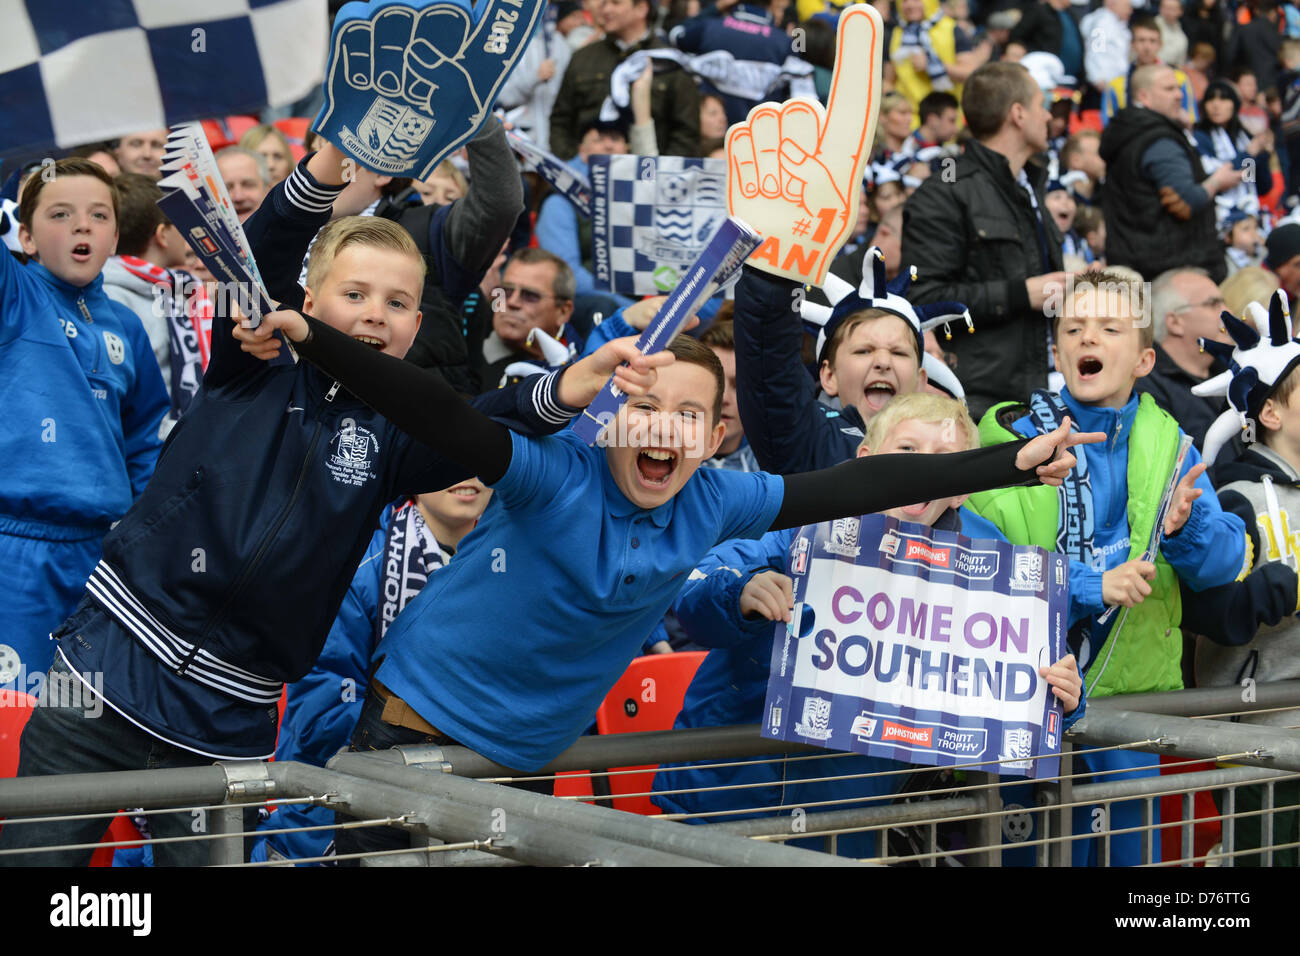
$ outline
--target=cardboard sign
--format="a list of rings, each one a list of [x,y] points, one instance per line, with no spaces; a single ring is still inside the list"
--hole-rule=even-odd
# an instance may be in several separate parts
[[[988,762],[983,770],[1034,778],[1057,775],[1063,719],[1062,706],[1038,671],[1066,655],[1068,561],[1061,555],[999,541],[975,540],[879,514],[802,527],[791,544],[789,572],[794,582],[795,615],[775,642],[762,728],[763,736],[934,766]]]
[[[313,128],[366,168],[381,174],[426,179],[447,155],[468,140],[485,121],[499,92],[544,16],[545,0],[483,0],[475,13],[466,0],[437,0],[433,2],[385,0],[377,3],[352,2],[343,5],[334,23],[324,90],[325,104]]]
[[[222,288],[218,301],[235,302],[254,327],[260,324],[262,315],[273,310],[251,250],[201,127],[194,123],[176,125],[169,133],[167,150],[163,155],[162,170],[167,175],[158,183],[164,194],[157,203]],[[297,360],[290,345],[269,362],[274,365],[289,364]],[[280,332],[275,337],[285,340]]]
[[[856,220],[864,171],[873,141],[881,89],[883,27],[879,13],[871,6],[860,4],[845,8],[839,19],[837,48],[828,108],[813,100],[793,99],[784,104],[764,103],[752,109],[746,121],[732,126],[727,133],[727,199],[729,212],[749,223],[765,239],[750,259],[751,266],[804,283],[821,285],[836,254],[846,241]]]

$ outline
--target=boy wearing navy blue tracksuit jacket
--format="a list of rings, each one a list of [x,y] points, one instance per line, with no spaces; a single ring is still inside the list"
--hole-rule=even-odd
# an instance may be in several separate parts
[[[988,448],[934,461],[932,467],[916,474],[915,459],[879,455],[823,471],[789,477],[698,468],[720,444],[725,428],[719,419],[725,379],[713,351],[684,335],[668,346],[676,361],[660,368],[652,390],[629,400],[609,430],[615,442],[605,449],[588,446],[571,432],[539,439],[520,437],[485,419],[443,384],[363,347],[319,321],[283,310],[267,317],[256,332],[240,330],[247,347],[266,358],[278,351],[270,331],[282,328],[307,360],[348,382],[348,387],[417,438],[470,467],[495,493],[480,525],[464,541],[456,561],[438,573],[390,628],[352,744],[359,751],[417,742],[459,742],[509,767],[537,771],[583,733],[602,700],[707,549],[726,539],[886,508],[918,496],[940,497],[978,486],[1024,481],[1060,446],[1092,437],[1059,434],[1009,453]],[[400,832],[356,843],[356,831],[341,831],[339,853],[391,846]],[[1068,453],[1035,473],[1051,482],[1067,473],[1074,460]],[[521,630],[516,607],[527,604],[533,625]]]
[[[382,508],[399,496],[447,487],[471,472],[411,440],[308,364],[272,367],[243,354],[225,330],[213,335],[213,351],[202,389],[161,453],[156,474],[135,506],[108,536],[80,606],[55,635],[62,641],[48,688],[72,675],[94,687],[107,710],[93,722],[63,701],[37,708],[23,735],[19,776],[203,764],[214,759],[269,758],[275,746],[278,701],[285,683],[302,677],[316,659]],[[424,263],[410,235],[396,225],[372,217],[335,220],[317,241],[305,294],[295,283],[302,257],[343,186],[342,155],[329,146],[305,161],[268,198],[244,227],[273,299],[312,307],[361,344],[401,357],[418,329]],[[561,399],[586,403],[632,347],[627,342],[568,369],[475,399],[483,413],[533,433],[559,428],[577,411]],[[91,842],[100,836],[102,822],[6,826],[0,836],[3,848]],[[443,280],[471,289],[480,279],[432,243]],[[199,862],[207,855],[203,844],[158,844],[158,863]],[[84,863],[89,852],[71,851],[0,859],[10,862]],[[155,836],[188,835],[190,817],[155,817]],[[490,229],[490,224],[459,220],[454,206],[443,219],[443,229]]]
[[[6,413],[0,435],[0,562],[6,570],[8,588],[0,609],[0,686],[33,691],[55,655],[49,635],[77,604],[86,577],[99,558],[101,539],[145,488],[161,446],[157,431],[168,400],[159,368],[139,318],[104,295],[101,268],[117,245],[118,192],[105,172],[90,161],[69,158],[30,178],[19,208],[22,242],[31,260],[24,266],[0,248],[0,401]]]

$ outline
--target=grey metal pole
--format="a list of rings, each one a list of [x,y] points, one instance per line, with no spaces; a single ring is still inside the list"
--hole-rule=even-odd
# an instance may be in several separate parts
[[[549,775],[564,771],[773,755],[829,752],[821,748],[789,742],[768,740],[759,736],[759,724],[717,728],[701,728],[583,737],[540,771],[526,772],[502,766],[465,747],[410,746],[394,748],[385,759],[438,770],[469,778]]]
[[[118,811],[123,807],[140,807],[158,809],[222,803],[227,793],[227,774],[218,766],[46,776],[0,780],[0,816],[45,815]]]
[[[1224,754],[1259,754],[1232,758],[1234,763],[1300,771],[1300,733],[1266,725],[1233,723],[1103,708],[1096,711],[1090,706],[1086,715],[1072,730],[1073,740],[1092,746],[1119,745],[1142,739],[1161,739],[1158,753],[1170,753],[1205,759]]]
[[[210,861],[212,866],[240,864],[244,862],[243,842],[243,812],[240,807],[209,810],[209,833],[214,834],[227,834],[223,838],[210,840]]]
[[[1001,791],[996,787],[998,778],[996,774],[983,771],[978,772],[968,772],[968,778],[972,786],[980,786],[984,788],[976,797],[980,804],[980,812],[984,815],[973,821],[975,826],[971,828],[974,832],[975,845],[987,848],[983,853],[971,855],[977,864],[989,867],[1001,867],[1001,854],[1002,818],[996,814],[1002,809]]]
[[[928,823],[981,811],[984,805],[979,797],[970,796],[915,803],[884,805],[806,814],[804,819],[807,836],[830,830],[902,825],[913,822]],[[781,835],[790,833],[787,817],[779,816],[709,824],[709,829],[748,837]]]
[[[575,832],[675,854],[710,863],[738,866],[856,865],[851,861],[806,850],[741,839],[699,827],[691,827],[614,810],[469,780],[450,774],[437,773],[378,759],[372,754],[342,753],[329,761],[328,769],[389,784],[465,806],[496,810],[512,821],[516,814],[547,826],[571,827]]]
[[[1138,779],[1120,780],[1104,779],[1095,783],[1077,785],[1074,789],[1075,801],[1098,802],[1168,794],[1172,790],[1204,790],[1271,780],[1289,773],[1260,768],[1232,767],[1167,776],[1155,775]]]
[[[1143,713],[1182,716],[1198,716],[1210,714],[1244,712],[1281,707],[1300,706],[1300,680],[1253,684],[1251,700],[1243,700],[1243,688],[1236,685],[1224,687],[1187,689],[1177,691],[1153,692],[1089,699],[1087,703],[1087,716],[1099,711],[1123,710]]]
[[[646,847],[630,845],[537,819],[525,812],[499,806],[505,801],[493,800],[497,787],[449,777],[450,782],[470,785],[454,797],[406,788],[376,779],[368,779],[288,761],[268,766],[279,792],[287,796],[337,793],[328,805],[343,812],[368,818],[402,815],[408,818],[407,830],[426,833],[449,843],[491,839],[492,850],[519,862],[537,865],[673,866],[708,865],[699,860]],[[409,771],[431,777],[426,771]],[[493,827],[500,820],[505,825]]]

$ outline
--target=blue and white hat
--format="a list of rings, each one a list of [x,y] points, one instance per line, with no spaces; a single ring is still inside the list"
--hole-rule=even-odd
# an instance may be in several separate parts
[[[1246,430],[1266,401],[1300,362],[1300,339],[1294,338],[1287,294],[1281,288],[1274,293],[1267,311],[1256,301],[1245,306],[1246,322],[1225,311],[1220,316],[1235,345],[1200,339],[1201,348],[1230,364],[1228,370],[1192,388],[1192,393],[1201,396],[1226,396],[1230,407],[1209,427],[1205,438],[1202,458],[1212,464],[1222,448],[1238,430]],[[1261,335],[1259,329],[1268,329],[1267,337]]]
[[[895,315],[907,322],[916,337],[919,354],[924,355],[924,331],[943,325],[946,338],[951,339],[950,322],[964,321],[969,332],[974,332],[973,321],[967,308],[961,303],[949,301],[915,307],[903,294],[917,276],[914,265],[903,272],[891,283],[886,278],[884,255],[878,247],[872,246],[864,255],[862,283],[855,289],[848,281],[829,273],[821,288],[832,305],[822,305],[805,300],[801,306],[801,315],[806,326],[818,334],[817,347],[818,362],[824,361],[826,347],[841,322],[854,313],[868,309],[875,309]]]

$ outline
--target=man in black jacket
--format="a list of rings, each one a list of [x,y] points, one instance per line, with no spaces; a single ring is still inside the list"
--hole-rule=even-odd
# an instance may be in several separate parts
[[[1024,400],[1033,389],[1048,385],[1050,325],[1043,311],[1064,287],[1067,275],[1062,269],[1061,235],[1050,215],[1042,213],[1046,172],[1027,160],[1046,149],[1049,113],[1043,106],[1043,93],[1019,64],[992,63],[978,69],[964,85],[963,109],[973,137],[954,166],[928,178],[904,206],[902,261],[916,264],[919,272],[912,299],[919,304],[948,300],[966,303],[974,320],[975,334],[957,333],[943,346],[958,355],[957,367],[972,414],[978,417],[998,400]]]
[[[1242,172],[1226,163],[1207,176],[1198,152],[1180,124],[1182,92],[1173,69],[1157,63],[1134,70],[1131,81],[1133,104],[1117,113],[1102,135],[1099,152],[1107,167],[1107,187],[1103,197],[1107,263],[1135,268],[1148,282],[1173,267],[1201,266],[1216,283],[1223,280],[1226,270],[1223,249],[1216,232],[1214,195],[1241,182]]]
[[[653,21],[653,0],[603,0],[597,22],[607,34],[603,39],[585,46],[574,54],[565,72],[556,101],[551,112],[550,143],[552,152],[561,159],[569,159],[577,153],[583,128],[598,116],[601,106],[611,89],[611,76],[618,65],[634,52],[667,46],[648,25]],[[651,110],[660,155],[696,156],[699,150],[699,91],[691,75],[670,62],[660,60],[655,62],[651,93]]]

